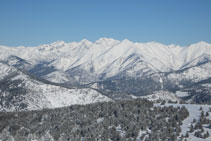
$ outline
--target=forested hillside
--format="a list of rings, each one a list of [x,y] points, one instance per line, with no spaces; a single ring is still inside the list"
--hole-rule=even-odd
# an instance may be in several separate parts
[[[54,109],[48,109],[40,111],[15,112],[7,113],[4,112],[0,113],[0,140],[19,140],[23,141],[28,140],[58,140],[62,141],[71,140],[84,140],[88,141],[101,140],[117,140],[121,141],[128,140],[141,140],[143,139],[147,141],[158,140],[177,140],[181,131],[182,122],[189,114],[185,107],[178,107],[174,108],[174,106],[164,107],[153,106],[153,103],[143,99],[137,99],[135,100],[98,103],[86,105],[75,105],[70,107]]]

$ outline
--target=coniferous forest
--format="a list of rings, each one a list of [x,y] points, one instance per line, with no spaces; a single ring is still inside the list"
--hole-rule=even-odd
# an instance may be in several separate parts
[[[51,140],[70,141],[81,140],[88,141],[101,140],[126,141],[135,140],[156,141],[160,140],[164,141],[167,140],[173,141],[179,139],[179,134],[180,136],[182,122],[189,114],[185,107],[176,107],[171,106],[165,107],[153,106],[153,103],[144,99],[137,99],[133,100],[129,100],[112,102],[105,102],[86,105],[76,105],[63,108],[51,109],[47,109],[39,111],[14,112],[6,113],[4,112],[0,113],[0,140],[19,140],[23,141],[32,140]]]

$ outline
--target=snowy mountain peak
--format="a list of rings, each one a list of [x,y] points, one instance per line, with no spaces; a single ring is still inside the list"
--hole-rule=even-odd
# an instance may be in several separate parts
[[[121,41],[121,44],[133,44],[133,42],[127,39],[125,39]]]
[[[80,42],[80,43],[85,44],[92,44],[92,42],[86,39],[82,39]]]
[[[111,44],[121,42],[112,38],[100,38],[94,42],[97,44]]]
[[[191,46],[204,47],[211,47],[211,44],[208,43],[204,41],[200,41],[200,42],[189,45]]]
[[[56,41],[50,44],[52,46],[64,46],[66,43],[63,41]]]
[[[205,42],[201,42],[185,47],[170,45],[165,45],[157,42],[139,43],[135,43],[126,39],[120,41],[110,38],[100,38],[94,42],[84,39],[79,42],[66,43],[63,41],[58,41],[50,44],[37,47],[14,48],[4,47],[0,47],[0,60],[6,60],[8,56],[13,55],[23,59],[22,61],[19,59],[14,59],[8,61],[10,65],[14,65],[15,60],[21,65],[23,64],[27,67],[31,64],[32,68],[35,67],[34,70],[44,69],[45,78],[51,81],[60,80],[64,80],[65,77],[70,81],[78,81],[87,83],[104,79],[117,76],[121,74],[128,75],[135,77],[139,77],[143,74],[148,74],[154,72],[167,72],[173,70],[178,70],[185,67],[189,67],[205,60],[198,57],[204,54],[211,55],[211,45]]]
[[[48,98],[51,98],[51,93],[55,91],[55,97],[59,99],[59,94],[64,91],[68,93],[66,97],[72,96],[72,94],[69,95],[70,90],[77,93],[84,92],[79,99],[83,102],[83,98],[86,94],[86,91],[93,93],[97,93],[98,101],[100,94],[89,89],[82,91],[71,90],[64,88],[60,92],[60,87],[33,79],[31,76],[24,73],[27,71],[37,77],[39,77],[55,83],[62,83],[69,86],[87,85],[98,82],[103,82],[97,87],[103,89],[103,93],[105,89],[115,90],[120,93],[123,90],[128,89],[127,93],[141,94],[147,91],[148,92],[158,91],[166,87],[170,90],[173,84],[177,87],[183,86],[183,79],[188,82],[208,79],[211,75],[210,67],[211,53],[211,44],[204,42],[200,42],[186,47],[182,47],[173,45],[165,45],[157,42],[139,43],[135,43],[127,39],[120,41],[109,38],[101,38],[94,42],[84,39],[79,42],[66,43],[63,41],[59,41],[49,44],[43,45],[36,47],[0,47],[0,59],[10,65],[0,64],[0,80],[3,79],[10,74],[14,74],[6,79],[9,80],[1,84],[6,87],[10,84],[19,87],[18,83],[22,83],[21,90],[25,91],[26,87],[24,86],[30,87],[32,97],[33,96],[38,96],[32,94],[41,94],[40,97],[46,97],[45,93],[49,93]],[[8,93],[5,88],[5,94],[9,94]],[[19,69],[25,70],[26,71],[19,71]],[[171,83],[167,82],[171,80]],[[34,90],[35,87],[38,90]],[[43,91],[44,88],[47,91]],[[10,80],[11,77],[14,78]]]
[[[150,45],[154,45],[167,46],[163,44],[158,42],[152,41],[150,42],[144,43]]]

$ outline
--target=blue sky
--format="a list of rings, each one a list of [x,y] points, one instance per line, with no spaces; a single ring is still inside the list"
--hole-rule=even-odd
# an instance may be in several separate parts
[[[126,38],[135,42],[147,42],[154,41],[166,44],[170,44],[187,45],[201,41],[205,41],[211,43],[211,0],[0,0],[0,45],[19,46],[19,45],[30,46],[34,46],[59,40],[63,40],[66,42],[79,41],[85,38],[91,41],[94,41],[101,37],[108,37],[122,40]]]

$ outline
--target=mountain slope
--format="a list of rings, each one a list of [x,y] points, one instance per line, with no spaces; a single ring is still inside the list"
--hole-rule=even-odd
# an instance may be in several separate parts
[[[36,47],[19,47],[15,48],[1,47],[0,59],[5,60],[10,60],[9,56],[13,55],[18,57],[29,63],[31,67],[17,66],[28,70],[36,75],[47,79],[51,81],[62,83],[62,82],[69,83],[77,83],[82,84],[105,80],[111,77],[118,75],[119,76],[121,72],[125,76],[136,77],[140,77],[143,75],[149,75],[158,72],[169,72],[169,71],[182,69],[190,67],[207,58],[206,56],[211,55],[211,45],[204,42],[200,42],[196,44],[193,44],[187,47],[183,47],[172,45],[166,45],[154,42],[144,43],[134,43],[128,40],[119,41],[109,38],[101,38],[93,43],[87,40],[83,40],[79,42],[66,43],[62,41]],[[13,64],[8,61],[11,66]],[[39,69],[40,73],[36,72]]]
[[[115,40],[110,38],[101,38],[93,43],[85,39],[79,42],[66,43],[62,41],[55,42],[50,44],[42,45],[35,47],[10,47],[0,46],[0,59],[9,64],[18,68],[29,72],[37,77],[46,79],[52,82],[79,87],[84,86],[92,87],[92,84],[95,85],[95,89],[99,90],[105,94],[113,97],[131,94],[138,96],[142,96],[151,94],[155,91],[163,90],[172,92],[188,90],[189,92],[193,90],[197,82],[210,79],[211,44],[205,42],[201,42],[184,47],[173,45],[166,45],[154,42],[142,43],[135,43],[126,39],[122,41]]]
[[[180,138],[179,135],[181,131],[180,127],[182,122],[188,117],[189,113],[185,107],[177,107],[173,108],[173,106],[165,107],[156,107],[152,105],[154,103],[141,99],[125,101],[107,102],[85,105],[77,105],[63,108],[35,111],[22,112],[4,113],[0,113],[0,140],[27,140],[50,141],[66,141],[71,140],[75,141],[84,140],[88,140],[92,141],[97,140],[110,140],[114,141],[121,140],[119,141],[130,140],[148,140],[152,141],[163,140],[163,141],[170,140],[176,140]]]
[[[0,91],[1,95],[0,107],[0,111],[13,111],[32,110],[36,110],[46,108],[51,108],[62,107],[71,105],[76,104],[86,104],[95,102],[106,101],[110,101],[110,99],[106,97],[94,90],[86,88],[82,89],[70,89],[59,86],[54,85],[50,83],[45,82],[35,78],[19,70],[4,63],[0,62]]]

